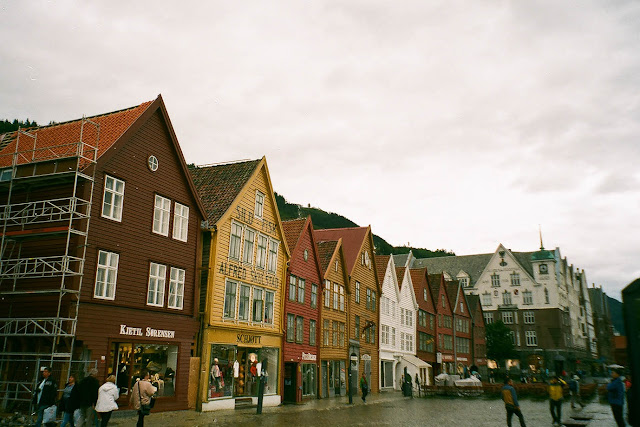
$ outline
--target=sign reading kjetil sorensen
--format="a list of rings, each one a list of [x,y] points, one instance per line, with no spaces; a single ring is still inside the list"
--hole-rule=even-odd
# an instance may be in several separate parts
[[[175,331],[173,330],[155,329],[150,327],[142,328],[128,326],[125,324],[120,324],[120,335],[138,336],[142,336],[160,338],[175,338]]]

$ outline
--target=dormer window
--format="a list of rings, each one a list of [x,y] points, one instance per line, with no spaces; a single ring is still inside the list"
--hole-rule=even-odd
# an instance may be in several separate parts
[[[263,218],[263,214],[265,195],[259,191],[256,191],[255,205],[255,209],[254,214],[256,218]]]
[[[459,279],[461,287],[468,287],[469,285],[469,279],[465,277]]]

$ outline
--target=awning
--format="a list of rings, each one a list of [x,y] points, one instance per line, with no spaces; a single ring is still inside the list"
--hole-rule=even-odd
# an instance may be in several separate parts
[[[432,367],[430,364],[412,355],[402,355],[402,360],[409,364],[410,364],[418,368],[427,367]]]

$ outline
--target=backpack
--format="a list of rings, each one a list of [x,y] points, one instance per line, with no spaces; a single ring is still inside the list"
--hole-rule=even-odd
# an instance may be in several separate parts
[[[577,381],[575,380],[571,380],[569,383],[569,387],[570,391],[575,392],[577,392],[578,387],[577,386]]]

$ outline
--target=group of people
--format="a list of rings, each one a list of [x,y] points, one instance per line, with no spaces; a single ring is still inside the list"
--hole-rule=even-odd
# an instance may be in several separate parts
[[[549,403],[550,412],[553,420],[553,425],[562,425],[562,405],[564,398],[564,388],[568,386],[571,399],[571,408],[575,409],[578,404],[582,408],[585,406],[581,400],[580,395],[580,376],[574,375],[568,383],[558,376],[553,376],[548,385]],[[625,384],[620,380],[621,372],[615,368],[611,373],[612,379],[607,386],[607,398],[612,410],[614,418],[618,426],[625,426],[623,415],[623,407],[625,392]],[[506,377],[501,392],[501,396],[505,405],[507,421],[507,426],[511,427],[513,414],[517,416],[522,427],[526,426],[523,414],[522,414],[515,389],[511,378]]]
[[[91,427],[107,427],[113,411],[118,409],[117,401],[120,396],[119,390],[116,384],[116,375],[110,374],[102,386],[96,377],[98,370],[94,368],[88,371],[88,375],[76,384],[76,378],[75,374],[70,374],[60,400],[56,401],[58,392],[56,380],[51,376],[51,370],[48,366],[42,370],[42,378],[39,382],[33,397],[33,401],[37,409],[37,416],[36,427],[40,427],[43,423],[47,426],[56,426],[55,420],[45,419],[45,411],[52,407],[57,407],[55,412],[64,414],[60,426],[80,427],[84,426]],[[150,383],[150,376],[148,371],[142,371],[140,380],[133,387],[130,399],[132,407],[139,412],[137,427],[143,427],[145,412],[141,410],[144,405],[150,405],[157,388]]]

